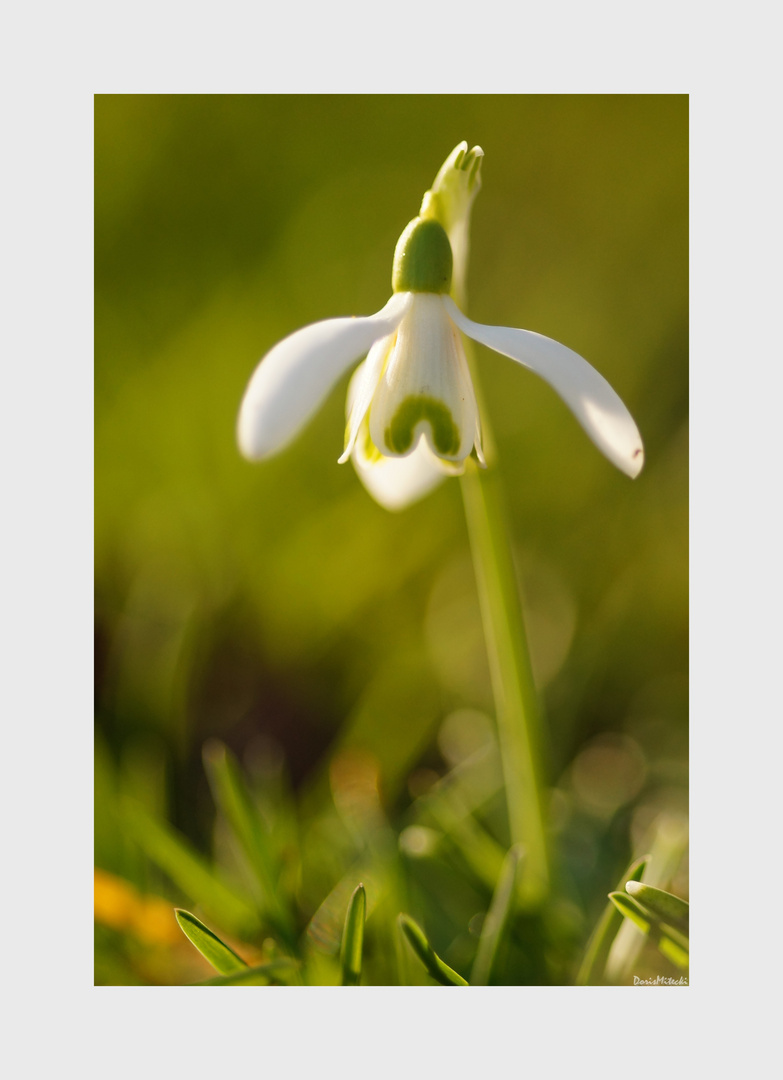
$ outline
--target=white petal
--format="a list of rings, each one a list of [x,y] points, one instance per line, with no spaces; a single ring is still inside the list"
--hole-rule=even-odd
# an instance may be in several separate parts
[[[477,406],[461,339],[446,311],[442,295],[415,293],[410,308],[398,327],[395,341],[372,400],[369,416],[372,441],[385,456],[405,456],[414,452],[423,433],[433,454],[447,461],[462,462],[474,446]]]
[[[276,345],[261,361],[250,380],[240,410],[237,433],[240,450],[249,459],[258,460],[278,452],[292,440],[310,418],[345,371],[372,347],[375,341],[392,333],[411,304],[410,294],[394,294],[383,310],[366,318],[336,318],[312,324],[292,334]]]
[[[376,342],[371,348],[366,360],[356,370],[350,381],[346,401],[347,424],[345,450],[337,462],[344,463],[349,459],[362,423],[367,413],[382,372],[388,352],[394,341],[393,334]]]
[[[640,434],[626,407],[607,381],[581,356],[550,338],[526,330],[478,324],[464,316],[450,298],[446,297],[444,302],[456,325],[469,337],[533,370],[555,389],[572,411],[596,446],[622,471],[631,477],[637,476],[644,462],[644,453]]]
[[[420,436],[418,444],[412,452],[404,457],[367,457],[365,451],[365,437],[370,438],[366,420],[355,444],[351,458],[360,480],[372,497],[387,510],[396,511],[401,510],[425,496],[453,471],[431,453],[424,437]]]
[[[349,382],[346,398],[346,419],[348,420],[352,417],[358,398],[364,391],[368,370],[368,362],[370,362],[373,356],[373,352],[383,343],[389,339],[381,339],[381,341],[375,343],[366,360],[361,362],[354,372]]]
[[[379,504],[392,511],[400,510],[421,498],[436,486],[447,475],[450,468],[433,456],[422,439],[414,452],[403,458],[390,458],[381,456],[370,440],[367,407],[361,408],[360,397],[367,397],[368,388],[377,386],[378,374],[369,369],[372,353],[356,370],[349,384],[346,402],[346,413],[352,423],[357,414],[362,413],[351,441],[350,456],[358,476],[366,489]],[[340,460],[347,460],[347,451]],[[383,343],[379,342],[373,348],[379,348]],[[385,339],[387,348],[390,339]]]

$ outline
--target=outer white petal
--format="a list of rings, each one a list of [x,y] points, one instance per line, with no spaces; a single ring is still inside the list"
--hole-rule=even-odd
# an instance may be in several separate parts
[[[554,340],[530,331],[478,324],[464,316],[450,298],[446,297],[444,302],[454,322],[469,337],[533,370],[554,388],[569,407],[594,443],[619,469],[631,477],[637,476],[645,462],[641,437],[634,421],[622,401],[606,380],[581,356]]]
[[[477,405],[461,339],[447,312],[442,294],[415,293],[410,307],[399,326],[394,344],[372,399],[369,414],[370,430],[373,442],[385,456],[406,456],[414,452],[421,434],[425,436],[434,455],[453,462],[462,462],[472,450],[475,438]],[[399,440],[395,447],[395,431]]]
[[[296,436],[346,370],[372,347],[375,341],[392,333],[411,304],[410,294],[394,294],[382,310],[369,317],[331,319],[306,326],[275,345],[259,364],[250,380],[241,405],[237,429],[239,447],[244,456],[252,460],[259,460],[280,451]]]

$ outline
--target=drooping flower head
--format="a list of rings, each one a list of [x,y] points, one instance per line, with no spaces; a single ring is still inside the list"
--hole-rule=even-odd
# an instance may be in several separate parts
[[[553,340],[526,330],[475,324],[461,312],[453,297],[463,297],[470,209],[478,187],[482,150],[462,144],[453,150],[424,199],[420,214],[404,229],[394,253],[391,300],[376,314],[368,317],[331,319],[307,326],[281,341],[261,360],[247,388],[239,414],[238,441],[244,456],[260,461],[284,448],[298,433],[345,371],[366,355],[349,384],[343,462],[351,458],[363,483],[380,504],[396,510],[422,496],[446,476],[463,472],[468,455],[484,466],[480,418],[462,339],[463,334],[535,371],[559,393],[595,444],[622,471],[634,478],[643,466],[642,442],[635,424],[619,397],[600,374],[576,353]]]

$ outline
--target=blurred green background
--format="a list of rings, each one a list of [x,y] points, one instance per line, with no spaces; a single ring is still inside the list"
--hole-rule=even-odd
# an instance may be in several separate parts
[[[602,458],[554,392],[519,366],[477,345],[483,397],[497,447],[536,674],[545,709],[553,842],[559,855],[550,944],[529,964],[521,930],[518,958],[498,981],[565,982],[617,876],[663,814],[680,823],[687,810],[688,99],[684,96],[98,96],[95,101],[95,415],[96,864],[102,889],[97,929],[96,982],[167,983],[206,977],[165,921],[171,902],[199,912],[199,898],[164,871],[128,825],[127,800],[176,832],[241,889],[243,869],[223,842],[202,760],[204,743],[216,738],[232,749],[262,801],[275,788],[297,833],[278,840],[300,926],[328,960],[335,942],[320,941],[310,922],[362,849],[350,825],[355,792],[368,790],[403,863],[407,902],[454,967],[470,955],[471,919],[487,908],[484,891],[429,851],[415,808],[443,775],[493,739],[492,696],[459,488],[452,480],[409,509],[393,515],[372,502],[349,465],[341,465],[346,378],[293,446],[269,462],[251,466],[237,454],[234,430],[239,401],[258,359],[281,337],[318,318],[375,312],[389,299],[393,247],[449,151],[462,140],[484,147],[483,186],[474,206],[467,314],[479,322],[524,327],[556,338],[591,360],[624,399],[643,434],[647,465],[633,483]],[[502,796],[482,803],[483,829],[507,848]],[[676,864],[672,887],[687,897],[686,866]],[[378,944],[376,981],[391,980]],[[147,902],[148,922],[121,913]]]

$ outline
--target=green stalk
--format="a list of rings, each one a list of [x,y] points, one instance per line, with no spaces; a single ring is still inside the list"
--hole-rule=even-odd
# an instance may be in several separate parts
[[[534,682],[515,571],[501,511],[498,478],[493,470],[480,471],[471,459],[461,480],[462,491],[485,636],[495,703],[510,830],[512,844],[522,844],[526,853],[520,885],[520,900],[531,907],[543,901],[549,886],[549,864],[544,821],[541,757],[541,714]]]
[[[549,889],[549,870],[544,819],[540,756],[541,717],[532,671],[519,595],[508,538],[503,519],[499,478],[492,468],[494,450],[471,357],[471,342],[464,340],[465,351],[472,370],[473,382],[484,430],[484,449],[490,468],[482,473],[470,458],[461,483],[479,596],[495,701],[512,845],[523,844],[525,857],[518,896],[522,906],[534,907],[542,902]],[[482,149],[461,143],[451,152],[423,200],[420,217],[437,219],[447,232],[453,255],[452,297],[463,312],[466,307],[466,287],[469,247],[469,225],[473,201],[481,186]]]

